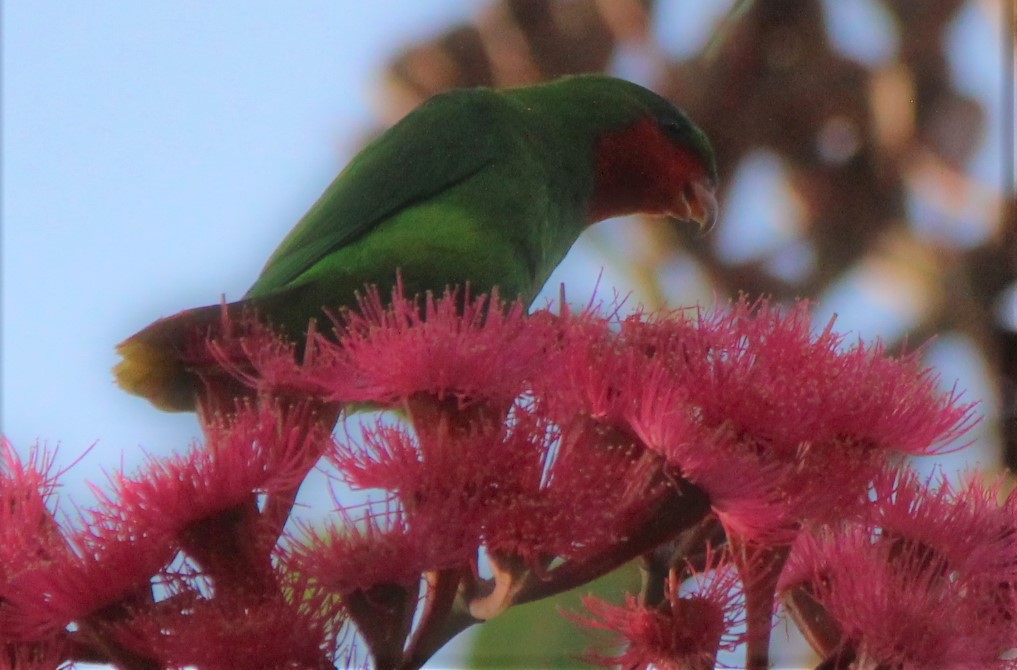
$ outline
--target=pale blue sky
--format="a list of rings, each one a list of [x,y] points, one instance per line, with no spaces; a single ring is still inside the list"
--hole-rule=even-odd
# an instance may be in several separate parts
[[[22,448],[41,437],[71,455],[99,439],[81,472],[93,461],[113,464],[124,449],[128,465],[135,461],[136,444],[157,451],[185,443],[197,430],[192,415],[163,415],[112,386],[113,345],[153,319],[187,307],[242,295],[278,241],[342,166],[372,122],[370,97],[388,56],[405,40],[425,38],[483,6],[469,0],[389,3],[384,14],[373,3],[351,2],[259,3],[232,4],[174,0],[163,2],[8,2],[4,7],[3,74],[3,431]]]

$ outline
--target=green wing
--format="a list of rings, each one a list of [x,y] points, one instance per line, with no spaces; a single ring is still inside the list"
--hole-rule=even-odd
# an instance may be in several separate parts
[[[498,159],[503,135],[497,132],[511,112],[511,105],[501,96],[488,89],[451,92],[431,99],[371,143],[349,163],[287,236],[270,258],[246,297],[259,297],[284,288],[325,257],[367,233],[382,221],[408,207],[426,200],[467,179]]]

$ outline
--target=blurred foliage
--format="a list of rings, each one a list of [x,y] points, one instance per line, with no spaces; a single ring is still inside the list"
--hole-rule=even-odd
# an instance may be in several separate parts
[[[535,667],[558,670],[589,667],[582,657],[594,639],[589,629],[567,618],[563,613],[587,614],[581,603],[581,597],[594,594],[613,603],[622,604],[622,593],[638,591],[640,582],[638,571],[633,563],[591,583],[554,597],[515,607],[477,629],[475,646],[469,658],[470,668],[489,668]]]
[[[704,237],[662,226],[626,227],[625,236],[636,244],[611,245],[618,264],[647,297],[671,304],[704,295],[768,294],[784,300],[799,296],[825,301],[850,290],[863,307],[893,311],[901,323],[884,336],[890,347],[914,347],[938,333],[958,337],[975,351],[986,376],[985,431],[996,462],[1017,470],[1017,223],[1013,197],[1013,8],[1011,0],[765,0],[732,2],[677,0],[496,0],[484,5],[473,22],[456,26],[427,42],[408,46],[386,69],[384,123],[393,122],[426,98],[448,88],[479,85],[512,86],[587,71],[607,71],[648,85],[685,108],[713,140],[721,170],[721,229]],[[970,70],[957,65],[974,53],[985,80],[999,82],[993,96],[977,95]],[[677,288],[667,279],[676,263],[689,265],[706,289]],[[745,184],[751,171],[767,173],[765,187],[750,193]],[[980,29],[957,41],[958,23],[972,22]],[[698,34],[686,29],[697,12]]]

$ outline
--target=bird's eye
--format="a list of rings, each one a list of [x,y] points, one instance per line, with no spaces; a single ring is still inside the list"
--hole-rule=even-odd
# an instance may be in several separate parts
[[[673,136],[677,136],[682,134],[682,126],[679,121],[671,119],[663,120],[662,126],[667,133]]]

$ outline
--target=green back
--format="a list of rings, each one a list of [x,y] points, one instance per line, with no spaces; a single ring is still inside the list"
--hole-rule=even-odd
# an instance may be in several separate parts
[[[593,155],[596,139],[606,131],[624,127],[648,115],[675,129],[676,137],[701,152],[712,169],[712,155],[705,137],[679,110],[658,95],[629,82],[598,75],[583,75],[536,86],[496,91],[482,88],[454,91],[434,97],[367,146],[331,184],[272,255],[246,297],[261,298],[311,281],[320,283],[343,267],[351,267],[347,283],[360,287],[368,277],[360,277],[349,263],[359,252],[349,248],[370,249],[380,262],[404,267],[413,254],[429,253],[430,244],[421,244],[422,225],[436,236],[461,233],[451,219],[464,216],[501,238],[487,237],[482,243],[500,246],[528,264],[532,282],[541,282],[560,261],[585,225],[585,203],[593,189]],[[464,265],[436,278],[462,284],[483,268]],[[366,234],[396,221],[374,244],[359,244]],[[435,214],[435,203],[459,203]],[[540,287],[516,287],[532,297]],[[447,254],[432,261],[437,265],[449,260]],[[320,286],[319,291],[334,293],[335,287]],[[451,217],[448,227],[435,218]],[[465,244],[458,251],[466,255],[472,250]],[[402,241],[415,240],[416,250]],[[431,217],[422,216],[425,207],[431,210]]]
[[[395,213],[447,190],[480,171],[498,156],[498,138],[496,133],[472,131],[464,126],[493,115],[491,93],[482,90],[444,94],[431,99],[371,143],[347,165],[288,235],[269,259],[246,297],[257,297],[282,289],[328,255],[349,244]]]

